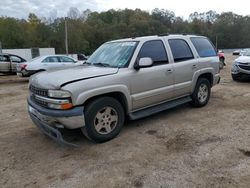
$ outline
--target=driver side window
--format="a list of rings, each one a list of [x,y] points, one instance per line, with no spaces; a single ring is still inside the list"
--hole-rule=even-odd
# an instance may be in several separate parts
[[[168,59],[167,55],[163,42],[160,40],[152,40],[154,41],[149,41],[145,42],[141,48],[140,53],[139,51],[138,59],[146,57],[150,57],[153,61],[155,67],[155,65],[160,65],[168,63]]]

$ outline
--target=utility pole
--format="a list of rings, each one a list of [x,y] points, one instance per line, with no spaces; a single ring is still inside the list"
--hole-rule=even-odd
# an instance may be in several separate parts
[[[65,47],[66,53],[68,56],[68,34],[67,21],[67,17],[65,17]]]
[[[2,44],[0,40],[0,53],[2,53]]]
[[[216,48],[218,51],[218,36],[216,34]]]

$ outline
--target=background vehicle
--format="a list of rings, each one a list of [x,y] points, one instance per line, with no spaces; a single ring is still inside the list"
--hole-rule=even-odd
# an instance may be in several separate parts
[[[37,126],[46,134],[52,138],[64,143],[59,128],[65,128],[72,129],[81,128],[84,134],[90,139],[95,142],[105,142],[117,136],[121,130],[126,116],[133,120],[142,118],[176,106],[182,104],[189,102],[196,107],[200,107],[204,106],[208,103],[212,86],[220,82],[219,69],[219,59],[213,45],[206,37],[190,35],[162,35],[160,36],[155,36],[136,38],[132,38],[107,42],[97,49],[89,58],[85,65],[79,68],[66,69],[41,73],[31,77],[30,82],[30,96],[28,100],[30,117]]]
[[[26,62],[26,60],[19,56],[11,54],[0,54],[0,72],[3,73],[14,73],[16,72],[16,68],[17,64],[19,64],[25,62]]]
[[[233,80],[237,81],[240,80],[245,77],[249,77],[250,79],[250,50],[248,50],[243,54],[245,55],[241,56],[235,60],[235,61],[232,66],[231,72]]]
[[[234,52],[233,50],[233,55],[240,55],[241,50],[235,50]]]
[[[67,68],[81,65],[82,63],[75,60],[74,59],[67,56],[61,55],[53,55],[51,56],[41,56],[31,60],[31,61],[24,63],[20,63],[17,67],[17,75],[22,76],[29,76],[33,74],[38,72],[56,69],[63,68]]]
[[[220,69],[223,69],[224,66],[226,66],[225,61],[225,55],[223,51],[221,50],[219,50],[218,53],[219,58],[220,62],[219,67],[220,65]]]

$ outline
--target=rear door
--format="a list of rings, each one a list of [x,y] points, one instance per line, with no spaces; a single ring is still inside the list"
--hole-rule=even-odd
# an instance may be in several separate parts
[[[60,58],[57,56],[48,56],[50,57],[46,57],[42,62],[42,65],[44,70],[50,70],[59,68],[63,66],[61,62],[60,63]]]
[[[17,64],[19,64],[25,61],[19,57],[14,55],[10,55],[9,58],[10,56],[11,64],[11,68],[12,72],[16,72]]]
[[[11,64],[10,59],[8,55],[0,55],[0,72],[4,72],[3,73],[7,72],[11,72]]]
[[[173,59],[174,79],[174,97],[176,98],[181,97],[187,95],[191,93],[193,76],[195,72],[199,70],[198,67],[198,63],[197,59],[195,59],[194,55],[190,47],[190,44],[184,39],[169,39],[168,42],[172,53]]]

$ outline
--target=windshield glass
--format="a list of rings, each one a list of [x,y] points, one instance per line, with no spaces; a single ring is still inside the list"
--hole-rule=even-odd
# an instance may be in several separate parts
[[[115,67],[119,67],[119,68],[127,66],[130,60],[137,45],[137,42],[130,42],[126,41],[128,42],[116,42],[106,43],[99,47],[89,58],[86,63],[99,66]]]
[[[245,51],[243,55],[246,56],[250,56],[250,50],[246,50],[248,51]]]

